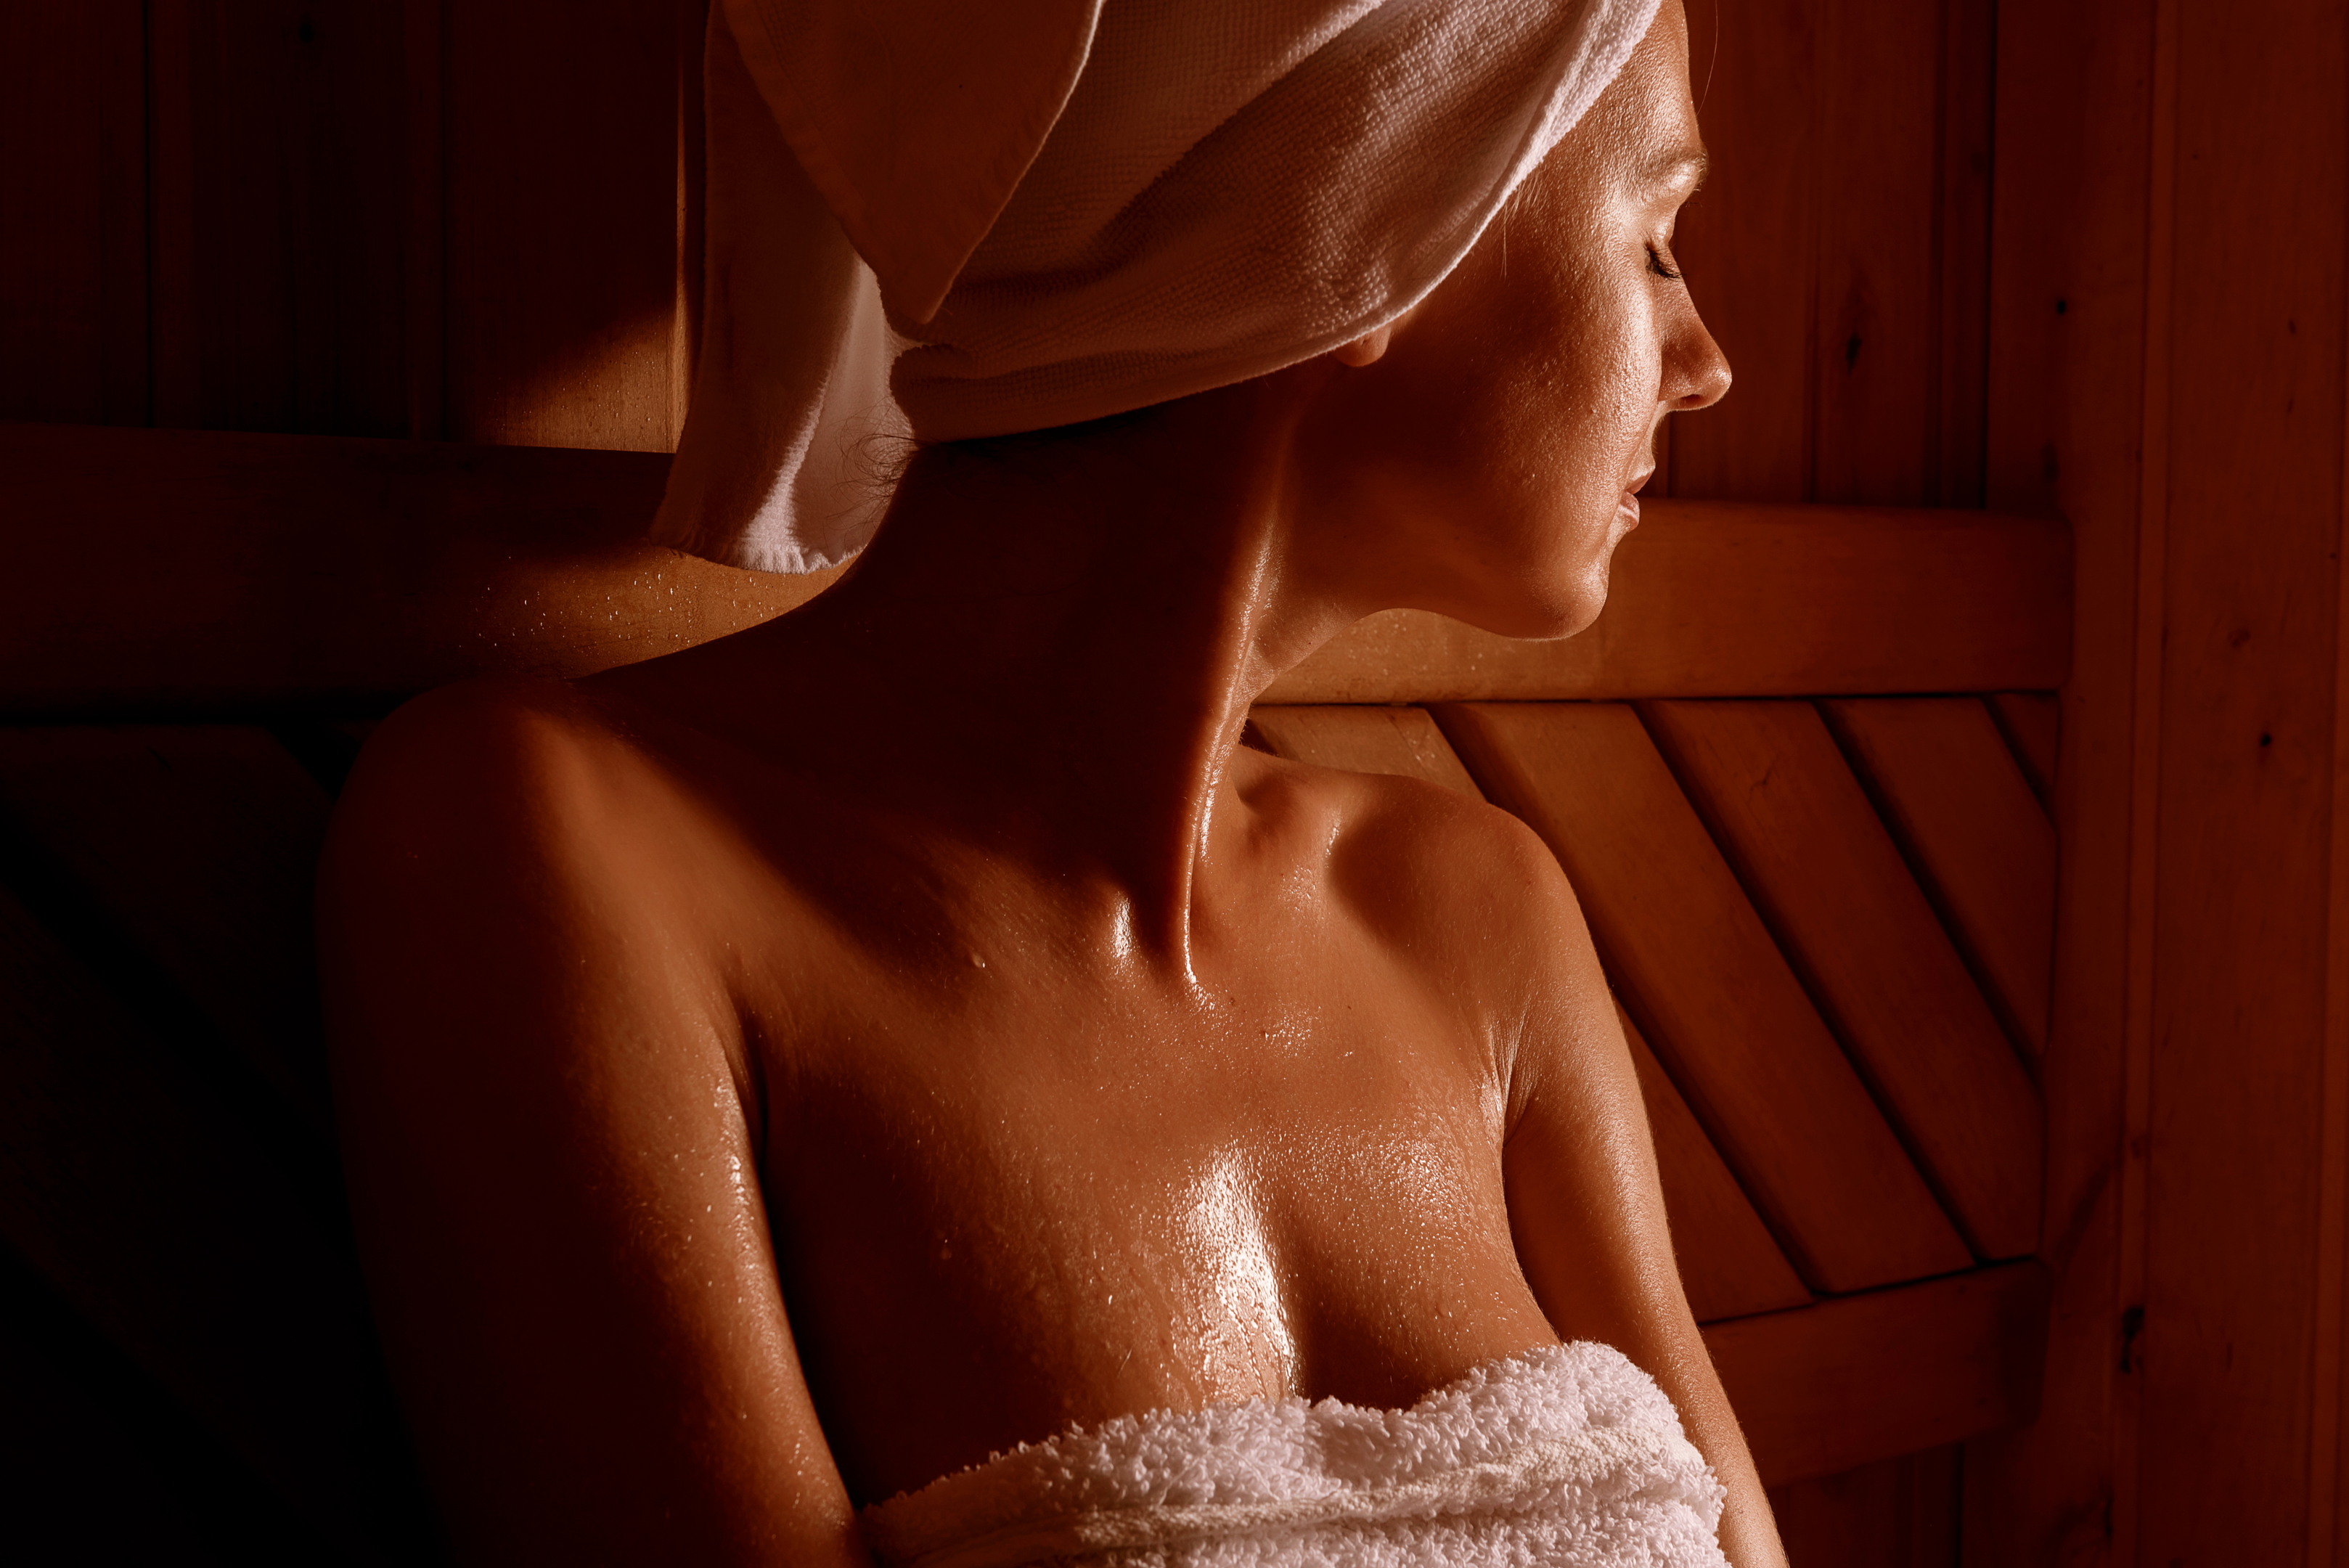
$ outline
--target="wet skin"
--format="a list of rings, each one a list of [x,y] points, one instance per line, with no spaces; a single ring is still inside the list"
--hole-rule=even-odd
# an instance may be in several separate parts
[[[371,742],[339,809],[322,883],[321,950],[352,1199],[393,1367],[461,1553],[475,1559],[859,1563],[853,1511],[1017,1444],[1127,1412],[1288,1394],[1400,1406],[1479,1363],[1565,1336],[1608,1340],[1658,1376],[1733,1493],[1723,1541],[1742,1568],[1783,1562],[1759,1486],[1679,1290],[1636,1082],[1578,910],[1549,853],[1512,818],[1427,785],[1302,768],[1237,745],[1250,701],[1279,672],[1366,612],[1406,605],[1516,635],[1565,636],[1593,619],[1661,419],[1720,397],[1729,374],[1670,264],[1671,223],[1702,171],[1680,16],[1671,4],[1630,66],[1446,285],[1392,327],[1291,370],[1090,428],[915,459],[878,538],[851,574],[809,607],[750,633],[578,683],[478,681],[411,703]]]

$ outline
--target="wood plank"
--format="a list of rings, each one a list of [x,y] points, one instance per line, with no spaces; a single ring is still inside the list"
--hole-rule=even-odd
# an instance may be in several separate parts
[[[1812,1298],[1633,1022],[1619,1006],[1618,1010],[1637,1073],[1655,1147],[1678,1268],[1693,1314],[1701,1324],[1807,1304]]]
[[[0,583],[0,659],[13,713],[291,709],[341,716],[382,710],[419,690],[473,673],[504,669],[574,676],[736,631],[802,601],[831,580],[742,573],[636,542],[658,502],[666,457],[259,435],[14,426],[0,434],[0,452],[26,462],[16,495],[26,514],[49,519]],[[104,585],[96,594],[59,594],[72,582]]]
[[[1812,705],[1806,702],[1661,702],[1640,705],[1642,719],[1779,943],[1978,1257],[2013,1259],[2034,1251],[2039,1235],[2043,1127],[2037,1095],[2002,1030]]]
[[[1280,702],[1582,699],[1652,696],[1751,696],[2054,687],[2068,664],[2068,547],[2060,524],[1963,513],[1803,507],[1769,508],[1658,500],[1617,552],[1608,607],[1590,628],[1572,639],[1541,643],[1501,639],[1443,618],[1402,610],[1371,617],[1276,682],[1265,699]],[[1992,678],[2027,664],[2042,673],[2036,680]]]
[[[332,1117],[314,971],[310,899],[329,805],[325,791],[266,731],[230,726],[0,728],[0,813],[189,999],[245,1062],[322,1136],[331,1138]]]
[[[131,1020],[13,898],[0,898],[0,1235],[67,1302],[266,1480],[342,1552],[365,1561],[421,1554],[433,1530],[382,1369],[333,1166],[316,1151],[291,1145]]]
[[[2044,805],[2049,800],[2055,773],[2060,740],[2060,705],[2053,693],[1994,692],[1984,697],[1997,727],[2007,741],[2032,789]]]
[[[1711,1138],[1812,1288],[1840,1293],[1965,1268],[1971,1257],[1802,990],[1630,709],[1616,704],[1473,704],[1438,707],[1437,720],[1489,799],[1524,818],[1550,845],[1578,892],[1611,981]]]
[[[2337,910],[2327,849],[2349,826],[2336,813],[2345,490],[2349,437],[2349,11],[2313,0],[2256,0],[2220,10],[2178,6],[2168,453],[2162,559],[2157,893],[2150,944],[2139,1554],[2148,1563],[2339,1561],[2338,1455],[2313,1449],[2319,1420],[2337,1435],[2341,1421],[2312,1387],[2318,1336],[2342,1333],[2341,1286],[2319,1322],[2320,1262],[2349,1249],[2349,1214],[2323,1203],[2317,1173],[2349,1134],[2319,1109],[2349,1068],[2349,1039],[2328,1035],[2327,938]]]
[[[325,8],[282,0],[156,0],[147,64],[153,92],[154,197],[159,222],[153,323],[159,422],[221,428],[401,435],[408,428],[403,317],[406,131],[405,53],[401,0],[352,0]]]
[[[1432,719],[1423,708],[1399,706],[1261,706],[1252,711],[1252,722],[1274,755],[1333,769],[1420,778],[1478,800],[1484,798]]]
[[[245,712],[274,707],[351,715],[466,674],[502,669],[578,675],[740,629],[806,600],[832,580],[733,571],[640,543],[666,477],[666,459],[636,454],[23,425],[0,427],[0,449],[21,514],[45,521],[15,539],[0,597],[0,715]],[[1618,556],[1613,602],[1590,632],[1558,643],[1516,642],[1410,611],[1374,617],[1352,628],[1266,693],[1274,702],[1380,702],[1416,698],[1733,695],[2053,686],[2066,660],[2067,543],[2061,524],[1960,514],[1657,503]],[[1798,627],[1784,612],[1797,601],[1809,607]]]
[[[1994,0],[1945,0],[1946,40],[1940,57],[1940,93],[1938,310],[1940,336],[1937,409],[1939,452],[1927,504],[1973,508],[1984,504],[1996,64],[1997,8]]]
[[[2054,832],[1984,706],[1974,699],[1959,699],[1828,701],[1821,708],[1986,992],[2017,1040],[2036,1054],[2045,1047],[2053,964],[2056,844]]]
[[[1818,161],[1812,385],[1816,388],[1810,498],[1831,503],[1916,505],[1931,499],[1930,469],[1938,454],[1939,338],[1937,125],[1944,17],[1940,5],[1885,5],[1879,0],[1826,0],[1818,47],[1821,89],[1813,100]]]
[[[1965,1557],[1970,1568],[2009,1568],[2013,1563],[2135,1563],[2134,1376],[2116,1354],[2127,1309],[2143,1301],[2125,1280],[2122,1216],[2137,1160],[2126,1113],[2132,880],[2132,746],[2158,724],[2138,695],[2135,669],[2140,635],[2158,642],[2159,616],[2140,616],[2137,572],[2159,542],[2140,531],[2168,454],[2147,415],[2168,404],[2148,381],[2160,367],[2147,265],[2163,253],[2148,225],[2155,194],[2173,191],[2174,153],[2155,151],[2147,132],[2157,84],[2156,13],[2137,0],[2081,0],[2064,6],[1999,5],[1996,20],[1996,111],[1985,504],[2000,509],[2065,515],[2076,539],[2075,664],[2063,696],[2063,759],[2049,805],[2059,826],[2061,921],[2050,1050],[2038,1067],[2050,1127],[2044,1258],[2056,1276],[2045,1406],[2034,1425],[1967,1445]]]
[[[1961,1448],[1949,1445],[1771,1490],[1768,1498],[1788,1560],[1806,1568],[1957,1568],[1961,1544]]]
[[[1705,187],[1682,213],[1674,248],[1694,299],[1733,369],[1733,391],[1716,407],[1672,421],[1669,493],[1679,498],[1793,503],[1809,499],[1816,218],[1820,194],[1815,107],[1826,88],[1818,57],[1822,0],[1689,0],[1687,14],[1700,120],[1713,161]]]
[[[1707,1325],[1703,1335],[1765,1482],[1775,1486],[1835,1473],[2029,1421],[2037,1411],[2047,1330],[2048,1275],[2038,1263],[2023,1261],[1777,1314]]]
[[[92,0],[75,5],[17,5],[0,7],[0,146],[11,151],[0,163],[0,419],[139,423],[146,418],[146,270],[143,32],[140,6],[127,0]]]
[[[672,348],[678,317],[679,30],[675,6],[628,0],[499,0],[498,4],[447,7],[447,430],[459,441],[667,452],[676,442]]]

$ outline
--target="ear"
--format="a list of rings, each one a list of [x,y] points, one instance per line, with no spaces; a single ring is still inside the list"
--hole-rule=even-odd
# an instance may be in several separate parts
[[[1386,351],[1391,339],[1392,326],[1392,322],[1330,351],[1332,357],[1350,368],[1361,369],[1375,363]]]

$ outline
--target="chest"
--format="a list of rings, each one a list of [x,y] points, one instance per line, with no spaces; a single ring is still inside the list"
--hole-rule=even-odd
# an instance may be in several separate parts
[[[1544,1333],[1511,1249],[1501,1167],[1502,1104],[1485,1042],[1395,977],[1366,967],[1346,986],[1307,993],[1234,971],[1204,995],[1062,974],[1051,984],[1001,965],[952,989],[901,986],[885,1007],[871,986],[843,985],[864,1010],[798,1045],[771,1111],[765,1186],[785,1296],[812,1392],[852,1428],[875,1409],[919,1407],[984,1451],[1125,1411],[1295,1393],[1403,1404],[1455,1370],[1538,1340]],[[874,1436],[874,1454],[903,1455],[901,1435]],[[860,1447],[854,1431],[840,1431],[835,1451]],[[902,1380],[901,1404],[874,1391]]]

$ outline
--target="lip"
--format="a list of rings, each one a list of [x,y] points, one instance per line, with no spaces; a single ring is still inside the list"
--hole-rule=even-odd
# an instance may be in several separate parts
[[[1636,526],[1640,521],[1641,509],[1638,493],[1653,474],[1653,467],[1636,474],[1623,491],[1618,511],[1627,515],[1631,525]]]

